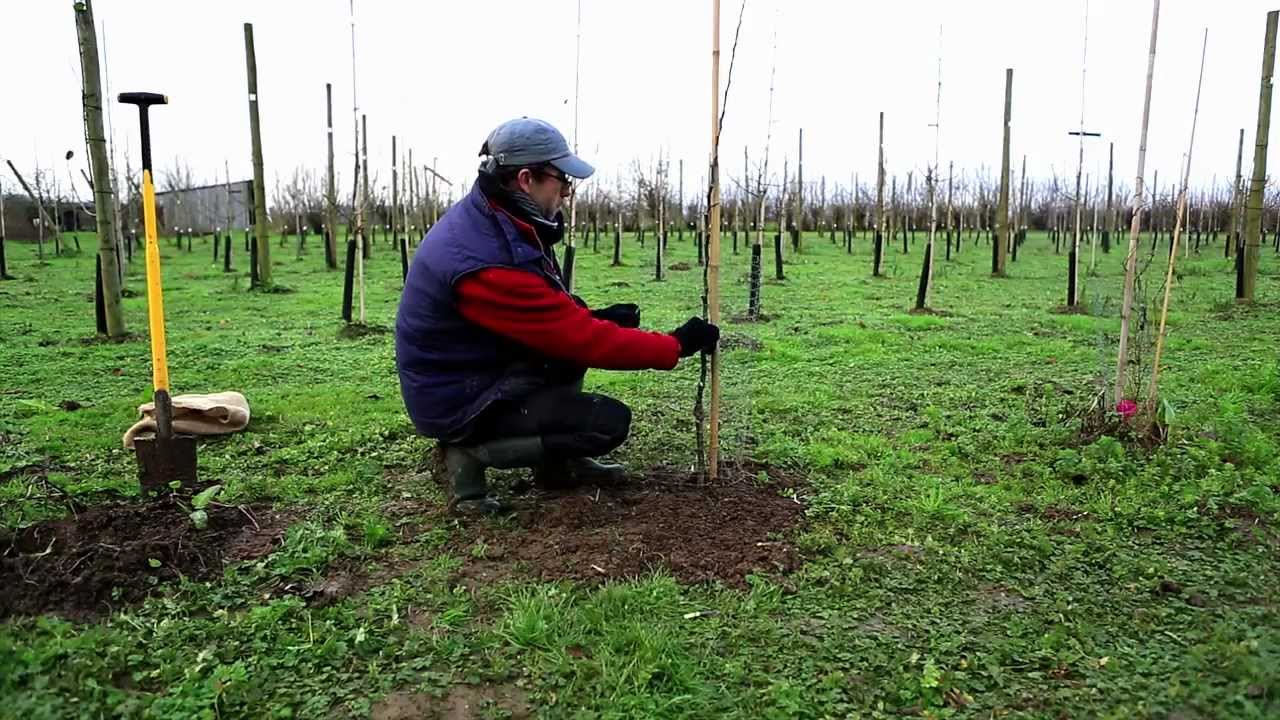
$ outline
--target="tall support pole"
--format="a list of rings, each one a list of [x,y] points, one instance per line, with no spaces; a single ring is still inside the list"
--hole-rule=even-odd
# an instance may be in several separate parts
[[[82,96],[85,133],[92,168],[98,242],[98,255],[102,304],[106,334],[110,337],[120,337],[127,334],[121,299],[119,260],[114,236],[115,212],[103,117],[103,106],[96,32],[90,0],[84,0],[73,5],[78,35],[82,75]]]
[[[798,142],[798,160],[795,207],[795,238],[794,247],[797,253],[802,251],[804,223],[803,219],[804,197],[803,160],[803,128],[799,128]]]
[[[1108,178],[1107,183],[1106,210],[1104,221],[1104,229],[1102,233],[1102,248],[1104,253],[1109,253],[1111,248],[1111,236],[1115,229],[1115,225],[1113,213],[1113,190],[1114,156],[1114,142],[1110,142],[1109,147]]]
[[[401,229],[398,225],[399,221],[399,175],[397,145],[397,137],[393,134],[391,148],[391,178],[392,202],[390,214],[390,229],[392,242],[401,258],[402,276],[402,281],[407,279],[408,258],[407,253],[407,238],[401,236]]]
[[[947,205],[945,219],[947,250],[947,258],[950,259],[952,248],[953,214],[953,181],[954,161],[949,161],[947,196]]]
[[[940,133],[940,109],[942,82],[942,29],[940,25],[939,30],[939,47],[937,65],[937,84],[935,108],[935,121],[933,125],[935,132],[935,153],[933,165],[927,170],[926,177],[927,192],[930,212],[930,224],[928,240],[924,254],[924,266],[917,294],[916,309],[923,310],[927,307],[928,293],[931,286],[933,270],[933,262],[937,225],[937,195],[936,188],[939,165]]]
[[[1267,154],[1268,148],[1273,75],[1276,46],[1277,27],[1280,11],[1270,11],[1267,16],[1260,95],[1255,143],[1253,171],[1246,206],[1241,281],[1237,299],[1244,302],[1253,302],[1256,289],[1261,243]]]
[[[1153,10],[1146,81],[1137,170],[1132,203],[1132,215],[1129,238],[1129,243],[1125,264],[1125,274],[1117,364],[1117,375],[1114,390],[1114,401],[1117,406],[1124,397],[1127,383],[1128,367],[1128,348],[1136,279],[1136,264],[1142,211],[1144,207],[1144,179],[1147,141],[1151,103],[1152,83],[1156,53],[1160,0],[1153,0]]]
[[[325,201],[325,222],[326,264],[329,270],[338,269],[336,240],[337,205],[334,148],[332,89],[331,83],[326,83],[327,123],[327,171]]]
[[[1240,128],[1239,133],[1237,161],[1235,179],[1232,191],[1230,207],[1231,220],[1230,231],[1225,244],[1225,257],[1232,258],[1242,238],[1241,215],[1238,211],[1243,202],[1243,192],[1242,165],[1244,138],[1244,128]]]
[[[352,234],[356,244],[355,263],[359,302],[358,323],[365,323],[366,307],[364,273],[365,235],[364,208],[366,201],[365,187],[360,184],[359,170],[362,166],[359,154],[354,152],[356,156],[356,165],[357,173],[353,175],[353,184],[358,189],[354,210],[356,228]],[[354,15],[354,0],[349,0],[349,11],[351,31],[352,65],[353,136],[353,152],[356,148],[359,140],[359,111],[357,87],[356,56],[356,33]]]
[[[367,131],[367,115],[361,114],[360,118],[361,122],[361,176],[363,201],[366,206],[370,203],[369,187],[368,164]],[[370,256],[372,243],[366,238],[363,243],[363,254],[366,259]],[[374,224],[375,229],[378,226]]]
[[[1183,218],[1186,213],[1189,179],[1203,78],[1204,60],[1207,47],[1207,27],[1205,30],[1196,99],[1190,136],[1177,203],[1175,224],[1171,241],[1169,258],[1158,331],[1155,344],[1151,377],[1146,400],[1146,411],[1148,418],[1154,419],[1156,403],[1158,395],[1158,381],[1160,370],[1160,361],[1164,344],[1168,311],[1172,287],[1175,280],[1174,270],[1177,257],[1177,246],[1183,227]],[[1274,16],[1272,19],[1274,31]]]
[[[1088,15],[1088,0],[1085,1],[1085,24],[1082,55],[1080,122],[1077,131],[1069,133],[1078,137],[1078,161],[1073,208],[1074,221],[1072,242],[1069,258],[1067,308],[1077,307],[1079,303],[1079,264],[1080,242],[1083,229],[1083,213],[1085,204],[1081,186],[1083,173],[1084,141],[1086,137],[1099,137],[1100,133],[1086,131],[1084,127],[1087,67]]]
[[[875,231],[873,254],[873,276],[880,277],[884,245],[885,217],[885,174],[884,151],[884,113],[882,110],[879,114],[879,130],[877,176],[877,196],[875,210]]]
[[[1012,260],[1016,261],[1019,244],[1024,241],[1026,229],[1027,189],[1027,182],[1026,165],[1027,157],[1024,153],[1022,159],[1020,177],[1020,183],[1019,198],[1017,203],[1018,208],[1014,213],[1014,221],[1013,236],[1011,246],[1013,250]]]
[[[992,276],[1003,277],[1006,273],[1006,258],[1009,233],[1008,211],[1010,190],[1009,186],[1010,152],[1011,108],[1013,69],[1007,67],[1005,88],[1003,122],[1002,165],[997,215],[997,236],[992,243]]]
[[[683,197],[683,159],[678,160],[678,182],[677,197],[678,209],[677,224],[677,238],[682,241],[683,237],[684,228],[686,224],[685,211],[685,207]],[[701,257],[703,251],[699,248],[699,256]],[[694,241],[698,241],[696,237]]]
[[[720,61],[720,0],[712,0],[711,132],[710,199],[708,208],[709,218],[707,225],[708,240],[707,251],[707,313],[709,322],[716,325],[720,324],[720,235],[721,213],[718,148],[720,137],[719,69]],[[710,355],[711,391],[708,440],[708,478],[713,481],[718,477],[719,457],[719,434],[721,391],[720,384],[720,356],[717,347]]]
[[[576,253],[576,212],[577,206],[576,193],[570,196],[570,216],[563,264],[563,278],[567,289],[572,292],[574,288]],[[581,28],[581,0],[578,0],[576,22],[575,63],[574,120],[573,135],[573,150],[575,157],[578,152],[579,98]]]
[[[244,23],[244,33],[246,57],[248,93],[253,169],[253,208],[255,233],[258,238],[257,247],[257,264],[259,284],[264,287],[271,287],[270,241],[268,243],[268,230],[262,144],[260,131],[256,60],[253,37],[253,27],[251,23]]]

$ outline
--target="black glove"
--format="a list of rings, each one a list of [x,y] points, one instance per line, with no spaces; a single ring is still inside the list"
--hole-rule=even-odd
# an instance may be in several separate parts
[[[637,328],[640,324],[640,310],[638,305],[625,303],[612,305],[605,308],[591,311],[591,313],[595,318],[611,322],[623,328]]]
[[[680,357],[688,357],[700,351],[705,352],[714,352],[721,332],[717,326],[697,317],[692,317],[683,325],[670,333],[677,339],[680,345]]]

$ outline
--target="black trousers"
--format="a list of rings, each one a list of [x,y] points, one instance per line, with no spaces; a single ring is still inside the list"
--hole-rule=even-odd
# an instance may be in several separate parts
[[[520,400],[498,402],[486,409],[477,419],[460,444],[477,444],[502,438],[540,436],[547,456],[561,458],[594,457],[606,454],[620,446],[628,437],[631,421],[631,409],[619,400],[600,394],[583,392],[580,381],[543,388]]]

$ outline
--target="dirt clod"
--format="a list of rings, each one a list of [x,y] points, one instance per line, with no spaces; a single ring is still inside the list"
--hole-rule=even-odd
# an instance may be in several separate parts
[[[792,483],[783,479],[760,483],[757,474],[739,473],[708,485],[693,485],[672,474],[650,474],[645,481],[619,488],[591,488],[540,497],[516,514],[513,525],[471,522],[454,541],[456,551],[468,560],[460,571],[459,582],[470,587],[518,577],[531,577],[544,580],[571,579],[593,584],[607,580],[640,577],[660,568],[686,584],[719,581],[734,587],[746,587],[746,576],[754,572],[781,574],[799,567],[801,557],[790,539],[803,517],[803,505],[779,492]]]
[[[109,503],[76,514],[15,530],[0,530],[0,619],[22,615],[58,614],[75,619],[87,619],[119,605],[140,600],[158,586],[182,577],[200,579],[219,576],[228,562],[260,557],[272,551],[282,535],[287,519],[267,508],[213,506],[207,509],[208,523],[206,530],[197,530],[188,516],[188,510],[167,496],[143,503]]]

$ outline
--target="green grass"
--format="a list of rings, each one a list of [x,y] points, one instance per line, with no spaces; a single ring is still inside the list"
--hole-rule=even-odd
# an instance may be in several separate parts
[[[284,546],[266,559],[235,567],[219,582],[185,584],[91,624],[32,617],[0,625],[0,717],[312,717],[365,715],[381,696],[396,689],[441,694],[457,682],[521,687],[547,717],[897,717],[904,711],[936,717],[1262,718],[1280,716],[1280,534],[1280,303],[1276,260],[1266,249],[1258,305],[1234,307],[1231,264],[1210,251],[1187,261],[1174,297],[1162,390],[1173,411],[1171,441],[1148,453],[1107,437],[1083,444],[1074,417],[1113,373],[1122,257],[1099,254],[1099,276],[1084,278],[1084,296],[1096,315],[1060,315],[1066,260],[1035,234],[1003,280],[988,278],[989,246],[968,244],[952,261],[938,261],[930,304],[947,316],[910,315],[922,247],[886,249],[886,278],[870,278],[870,247],[860,238],[852,258],[813,233],[803,255],[789,257],[786,282],[762,289],[768,323],[725,326],[728,336],[750,335],[764,347],[727,350],[724,359],[724,452],[789,468],[806,478],[810,525],[798,539],[807,563],[788,578],[754,578],[748,591],[682,586],[662,575],[596,588],[515,582],[469,591],[449,579],[465,558],[444,549],[455,528],[446,522],[399,541],[383,510],[403,498],[441,499],[434,484],[418,477],[430,444],[414,436],[400,402],[390,333],[340,340],[341,274],[325,271],[318,247],[302,258],[273,244],[276,280],[291,294],[248,293],[245,274],[224,275],[202,239],[191,253],[163,249],[171,374],[175,393],[241,390],[254,408],[248,431],[200,447],[201,473],[236,501],[273,501],[299,514]],[[20,279],[1,283],[0,520],[9,528],[63,512],[22,467],[49,465],[48,480],[90,502],[102,491],[135,492],[134,462],[119,440],[150,392],[147,341],[81,344],[93,334],[92,253],[35,262],[33,247],[9,243],[10,271]],[[634,436],[616,456],[635,467],[692,463],[695,360],[670,373],[590,373],[587,384],[634,407]],[[579,252],[578,292],[594,305],[639,301],[647,327],[669,330],[700,309],[700,272],[667,271],[665,283],[652,283],[651,251],[626,238],[623,268],[609,268],[610,252]],[[276,590],[281,578],[315,578],[334,562],[402,568],[362,594],[319,608]],[[381,244],[368,266],[368,321],[391,327],[400,288],[398,257]],[[745,311],[747,254],[732,255],[725,237],[724,316]],[[146,329],[141,263],[135,260],[125,310],[131,331]],[[696,261],[689,236],[669,246],[668,263]],[[1143,298],[1153,299],[1163,270],[1153,266]],[[1158,593],[1162,580],[1178,583],[1182,593]],[[57,407],[65,399],[85,404],[73,413]]]

